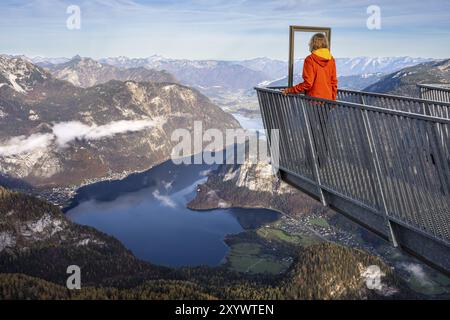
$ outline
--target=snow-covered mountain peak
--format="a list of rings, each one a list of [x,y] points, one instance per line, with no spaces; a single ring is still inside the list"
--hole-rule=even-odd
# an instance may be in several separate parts
[[[25,59],[18,57],[12,57],[0,55],[0,88],[5,86],[9,87],[19,93],[25,94],[26,93],[33,90],[33,85],[37,82],[43,81],[49,77],[49,74],[42,69],[34,65]]]

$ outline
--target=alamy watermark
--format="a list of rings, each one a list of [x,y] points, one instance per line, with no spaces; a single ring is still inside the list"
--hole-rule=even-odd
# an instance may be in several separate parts
[[[66,13],[70,15],[67,19],[66,21],[66,25],[67,29],[72,30],[77,30],[81,29],[81,8],[77,5],[71,5],[67,7],[66,12]]]
[[[370,5],[367,9],[367,13],[369,16],[366,22],[367,28],[370,30],[380,30],[381,28],[381,9],[379,6],[375,5]]]
[[[66,285],[69,290],[80,290],[81,288],[81,270],[79,266],[75,265],[71,265],[67,267],[66,273],[71,275],[67,278]]]

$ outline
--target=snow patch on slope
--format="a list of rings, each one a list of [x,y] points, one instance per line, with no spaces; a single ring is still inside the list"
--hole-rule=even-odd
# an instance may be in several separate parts
[[[2,252],[5,248],[10,247],[14,247],[16,243],[16,239],[15,238],[11,232],[0,232],[0,252]]]
[[[86,246],[90,244],[102,245],[106,244],[102,241],[97,240],[95,239],[87,238],[79,241],[76,245],[78,247],[82,246]]]
[[[22,227],[21,234],[26,237],[35,237],[38,233],[39,235],[45,231],[50,237],[56,233],[63,230],[63,221],[60,219],[51,218],[53,217],[48,214],[44,214],[41,218],[35,221],[29,222]]]
[[[0,108],[0,119],[3,118],[5,118],[8,114],[2,110]],[[1,88],[1,83],[0,86]]]
[[[17,92],[25,95],[27,91],[31,91],[33,86],[36,82],[47,78],[47,74],[42,69],[38,68],[25,59],[14,57],[9,57],[4,55],[0,55],[0,79],[4,79],[2,83],[0,83],[0,87],[7,86],[11,88]]]
[[[12,74],[9,74],[9,81],[11,85],[14,90],[20,93],[25,93],[26,91],[16,82],[17,76]]]

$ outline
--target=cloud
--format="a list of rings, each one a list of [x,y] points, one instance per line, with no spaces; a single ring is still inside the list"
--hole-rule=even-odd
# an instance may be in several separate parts
[[[401,266],[410,273],[424,286],[431,286],[432,284],[428,276],[421,265],[413,263],[402,263]]]
[[[24,136],[20,136],[11,138],[2,144],[0,144],[0,156],[10,156],[18,154],[22,154],[31,152],[39,148],[45,148],[49,146],[54,138],[53,134],[33,134],[28,137]]]
[[[174,181],[175,180],[169,181],[171,182],[167,182],[163,180],[162,179],[162,183],[165,189],[168,191],[171,189],[172,189],[172,188]]]
[[[70,0],[54,0],[16,1],[0,1],[0,51],[18,54],[54,56],[72,56],[78,53],[84,56],[98,57],[126,55],[133,57],[146,56],[156,53],[174,58],[217,59],[241,59],[265,55],[284,60],[287,50],[286,32],[289,24],[320,25],[333,27],[333,49],[338,57],[362,55],[377,56],[405,55],[443,57],[448,57],[450,35],[448,14],[450,2],[439,0],[422,1],[418,0],[404,1],[379,0],[375,3],[356,0],[244,0],[237,1],[210,0],[141,0],[137,1],[129,0],[83,0],[77,1],[82,11],[82,28],[76,32],[68,31],[65,25],[67,5],[72,4]],[[366,28],[367,8],[371,4],[379,5],[382,10],[382,30],[370,31]]]
[[[56,142],[56,146],[60,148],[66,147],[71,141],[80,140],[88,141],[89,140],[97,140],[128,132],[135,132],[154,127],[162,122],[159,120],[126,120],[114,121],[104,125],[87,125],[77,121],[64,122],[53,124],[52,133],[38,133],[27,136],[21,136],[13,137],[0,144],[0,156],[6,157],[11,156],[30,153],[38,149],[49,147],[53,142]]]
[[[57,146],[63,147],[73,140],[98,140],[104,138],[113,136],[117,134],[128,132],[133,132],[140,131],[155,126],[156,122],[152,120],[122,120],[120,121],[114,121],[107,124],[99,126],[95,124],[89,126],[78,121],[74,121],[58,123],[53,126],[53,133],[56,138]]]
[[[199,173],[199,175],[205,177],[209,175],[213,170],[209,169],[205,170],[204,170]]]
[[[155,190],[152,194],[162,205],[167,207],[174,208],[176,207],[176,204],[169,196],[160,194],[159,190]]]

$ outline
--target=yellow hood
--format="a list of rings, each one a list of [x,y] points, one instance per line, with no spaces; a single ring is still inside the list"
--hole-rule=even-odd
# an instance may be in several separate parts
[[[322,49],[318,49],[314,51],[313,50],[313,54],[317,55],[317,56],[327,60],[331,60],[332,56],[329,49],[325,48],[320,48]]]

